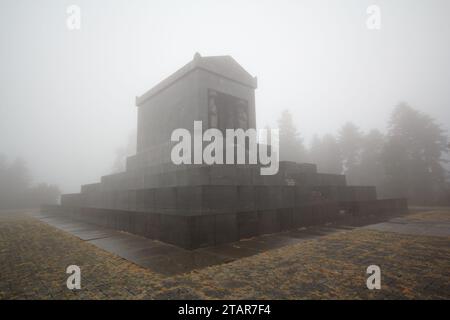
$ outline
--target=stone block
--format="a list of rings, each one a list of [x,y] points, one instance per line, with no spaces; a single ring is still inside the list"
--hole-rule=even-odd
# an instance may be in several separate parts
[[[128,200],[128,195],[129,197],[128,191],[124,191],[122,190],[116,192],[116,196],[117,196],[115,204],[115,208],[119,210],[128,210],[129,203]]]
[[[140,236],[145,237],[146,237],[147,227],[147,217],[148,213],[146,212],[133,212],[133,218],[135,221],[133,225],[132,224],[133,233]]]
[[[177,191],[176,196],[177,196],[176,203],[176,208],[181,209],[195,209],[200,211],[202,209],[203,197],[203,187],[199,186],[194,186],[190,187],[177,187]]]
[[[210,183],[212,185],[236,185],[237,177],[237,171],[235,165],[212,165],[209,167]]]
[[[258,234],[266,234],[275,233],[280,231],[280,223],[278,217],[277,210],[265,210],[263,211],[258,211]]]
[[[284,179],[284,174],[283,174],[279,172],[277,174],[273,175],[264,175],[260,177],[261,185],[266,186],[280,186],[286,184],[285,177]]]
[[[280,207],[283,208],[293,208],[295,205],[296,200],[295,197],[296,188],[293,186],[282,186],[281,189],[281,203]]]
[[[258,233],[258,213],[255,211],[251,211],[249,212],[238,212],[237,215],[238,232],[239,238],[240,239],[250,238],[256,236]]]
[[[255,186],[255,202],[257,210],[267,210],[280,208],[282,204],[282,199],[281,186]]]
[[[295,228],[304,227],[312,225],[313,217],[313,213],[312,206],[310,205],[303,205],[298,207],[294,208],[293,213],[293,224]]]
[[[148,211],[152,210],[156,207],[155,192],[156,194],[155,189],[145,189],[143,190],[144,204],[144,211]]]
[[[215,229],[214,231],[215,223],[215,215],[198,215],[189,217],[189,231],[191,240],[190,241],[190,248],[195,248],[213,246],[215,242]]]
[[[77,194],[67,194],[61,195],[61,205],[64,206],[81,206],[81,200],[80,202],[81,197],[80,194],[76,193]]]
[[[178,187],[179,186],[186,186],[188,185],[188,181],[189,169],[184,168],[180,168],[180,169],[175,171],[175,173]]]
[[[257,166],[253,165],[237,165],[235,166],[236,174],[236,182],[235,184],[239,186],[251,186],[253,181],[252,172],[252,168]]]
[[[299,173],[293,174],[292,178],[294,179],[296,185],[300,186],[307,187],[317,186],[317,174],[308,172],[303,172]]]
[[[116,229],[117,223],[117,217],[118,215],[115,210],[109,210],[107,215],[106,216],[106,227],[114,229]]]
[[[144,237],[146,236],[147,226],[147,213],[145,212],[139,212],[133,211],[131,217],[133,218],[131,218],[133,222],[131,226],[132,231],[131,233]]]
[[[79,216],[80,220],[86,221],[87,219],[88,221],[89,215],[89,208],[87,207],[83,207],[80,209]]]
[[[317,180],[316,185],[319,186],[345,186],[346,184],[346,180],[344,175],[334,174],[317,173]]]
[[[323,211],[324,213],[324,207],[323,205],[315,204],[311,206],[312,208],[312,215],[311,224],[314,225],[318,225],[324,222]]]
[[[294,207],[300,207],[305,205],[311,201],[311,192],[312,192],[311,188],[307,187],[295,186],[294,189]]]
[[[98,225],[99,225],[106,228],[107,226],[107,222],[108,210],[104,209],[99,209],[98,216]]]
[[[339,207],[338,202],[333,201],[329,201],[324,207],[324,211],[323,214],[325,222],[331,222],[336,221],[340,219],[339,214]]]
[[[130,219],[130,215],[128,211],[122,210],[117,210],[116,226],[115,230],[116,229],[120,231],[130,232],[131,227],[130,224],[131,223]]]
[[[94,184],[90,184],[82,185],[81,188],[81,193],[91,193],[97,191],[99,191],[101,187],[101,184],[99,183],[92,183]]]
[[[251,166],[251,174],[252,184],[256,186],[259,185],[264,185],[264,177],[266,176],[262,176],[260,170],[260,166]]]
[[[197,167],[193,167],[193,168],[186,171],[186,185],[191,186],[206,185],[210,184],[209,169],[209,167],[203,166],[199,166]]]
[[[108,190],[110,191],[106,191],[105,199],[106,203],[105,208],[108,209],[115,209],[116,203],[116,192],[112,190]]]
[[[292,176],[294,174],[299,173],[299,168],[297,163],[296,162],[288,161],[280,161],[279,164],[279,175],[280,173],[283,177],[284,178]]]
[[[143,188],[151,188],[156,187],[156,185],[154,175],[148,172],[144,172],[143,175],[144,175],[143,182]]]
[[[161,234],[162,230],[161,225],[161,214],[145,213],[145,232],[144,236],[151,239],[161,239]]]
[[[249,211],[256,210],[255,190],[254,186],[247,186],[239,185],[241,186],[237,186],[237,194],[238,194],[236,207],[237,207],[239,211]]]
[[[164,242],[172,244],[185,248],[191,248],[191,235],[189,226],[188,221],[190,217],[186,216],[177,215],[161,214],[160,217],[160,228],[159,239]]]
[[[177,188],[175,187],[170,187],[168,188],[158,188],[154,189],[154,198],[155,208],[163,208],[174,209],[176,208],[177,200]]]
[[[317,166],[316,164],[306,163],[299,163],[297,164],[298,172],[303,173],[308,173],[313,174],[317,173]]]
[[[218,245],[238,241],[239,237],[237,215],[235,212],[230,214],[219,214],[215,215],[215,224],[214,228],[215,234],[215,245]]]
[[[176,186],[177,184],[177,176],[176,172],[172,171],[168,171],[170,172],[164,172],[160,174],[158,174],[158,186],[163,187],[169,187]]]
[[[203,200],[203,207],[205,211],[216,212],[234,212],[236,208],[236,204],[238,199],[237,187],[232,185],[212,185],[208,186],[202,186]]]
[[[280,208],[282,209],[277,209],[278,218],[280,229],[280,231],[284,231],[293,229],[294,227],[293,215],[294,209],[292,208]]]
[[[128,193],[128,210],[132,211],[136,211],[137,209],[137,191],[135,190],[129,190]]]
[[[138,189],[140,190],[136,190],[136,210],[139,211],[145,211],[145,189]]]

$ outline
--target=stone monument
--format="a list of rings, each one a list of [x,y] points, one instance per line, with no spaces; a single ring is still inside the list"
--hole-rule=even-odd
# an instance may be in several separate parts
[[[255,105],[255,92],[258,80],[246,71],[230,56],[203,57],[196,53],[193,60],[141,96],[136,98],[138,113],[136,155],[128,158],[125,172],[103,176],[99,183],[83,185],[80,193],[62,195],[60,205],[45,208],[77,219],[173,244],[190,249],[221,244],[268,233],[274,233],[299,227],[336,221],[344,216],[397,213],[407,211],[407,205],[405,199],[391,199],[377,200],[376,188],[368,186],[348,186],[344,175],[318,173],[315,164],[280,162],[278,174],[270,176],[260,175],[260,165],[199,164],[191,165],[175,165],[170,158],[173,143],[170,136],[176,128],[186,128],[192,132],[194,121],[202,121],[205,127],[219,130],[256,128]]]

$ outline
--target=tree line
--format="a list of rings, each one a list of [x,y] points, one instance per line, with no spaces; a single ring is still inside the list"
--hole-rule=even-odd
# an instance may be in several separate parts
[[[413,108],[406,103],[400,103],[393,110],[387,125],[387,131],[383,133],[376,129],[364,132],[356,125],[350,122],[344,124],[337,134],[314,135],[309,146],[306,147],[296,127],[289,111],[283,111],[279,119],[278,124],[280,131],[280,160],[316,163],[320,172],[340,174],[346,174],[348,184],[361,185],[375,185],[380,197],[406,197],[411,204],[426,205],[450,204],[450,175],[445,166],[448,162],[445,158],[450,150],[448,137],[440,125],[428,115]]]
[[[0,209],[34,208],[38,207],[43,204],[54,204],[58,202],[60,194],[60,189],[56,186],[43,183],[32,185],[32,181],[30,172],[25,162],[19,158],[14,161],[10,162],[7,161],[6,156],[0,154]]]

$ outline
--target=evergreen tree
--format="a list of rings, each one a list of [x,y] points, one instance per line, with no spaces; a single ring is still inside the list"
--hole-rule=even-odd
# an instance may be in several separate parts
[[[342,157],[343,165],[343,172],[347,177],[347,181],[353,184],[359,184],[359,175],[360,155],[361,151],[362,135],[358,127],[352,123],[348,121],[341,129],[339,133],[339,139],[338,139]]]
[[[338,174],[342,174],[342,159],[338,142],[334,136],[330,134],[326,134],[322,140],[318,135],[314,135],[311,143],[310,152],[310,161],[316,164],[320,172]]]
[[[419,204],[433,204],[437,202],[446,186],[445,179],[445,170],[441,163],[443,154],[448,152],[448,140],[442,129],[431,117],[412,108],[405,103],[401,103],[393,110],[388,129],[388,139],[384,153],[383,161],[387,176],[387,189],[395,196],[406,196],[413,202]]]
[[[279,138],[280,160],[300,162],[306,162],[306,151],[301,138],[300,137],[296,127],[295,127],[291,113],[287,110],[284,110],[281,115],[280,119],[278,120],[279,132]]]
[[[44,184],[41,184],[37,186],[31,186],[31,174],[25,162],[19,158],[12,163],[8,163],[5,156],[0,155],[0,209],[26,208],[37,207],[43,204],[55,204],[59,198],[60,192],[58,187]]]
[[[133,133],[129,135],[127,143],[127,145],[121,147],[116,150],[116,157],[113,164],[112,171],[114,173],[122,172],[125,171],[126,167],[126,159],[130,156],[136,153],[137,132],[133,132]]]
[[[373,185],[377,187],[378,192],[382,194],[383,185],[385,174],[382,159],[383,152],[385,144],[385,136],[379,131],[374,129],[362,137],[361,150],[359,169],[359,180],[362,185]]]

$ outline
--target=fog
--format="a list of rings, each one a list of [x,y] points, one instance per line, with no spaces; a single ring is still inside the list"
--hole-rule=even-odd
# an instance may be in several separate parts
[[[231,55],[251,74],[259,78],[256,93],[257,126],[275,126],[282,109],[290,109],[301,135],[308,141],[315,134],[334,133],[347,121],[352,121],[364,130],[377,128],[383,131],[394,105],[403,101],[435,118],[446,129],[450,129],[450,96],[449,92],[450,68],[450,1],[349,1],[145,1],[38,1],[2,0],[0,6],[0,33],[1,39],[0,62],[0,149],[10,160],[20,156],[28,162],[35,182],[45,182],[59,185],[63,192],[78,192],[81,184],[98,181],[101,175],[110,173],[117,148],[125,144],[137,125],[135,98],[191,60],[196,51],[203,55]],[[81,30],[68,30],[66,8],[73,3],[81,8]],[[377,4],[381,10],[381,30],[367,29],[367,6]]]

